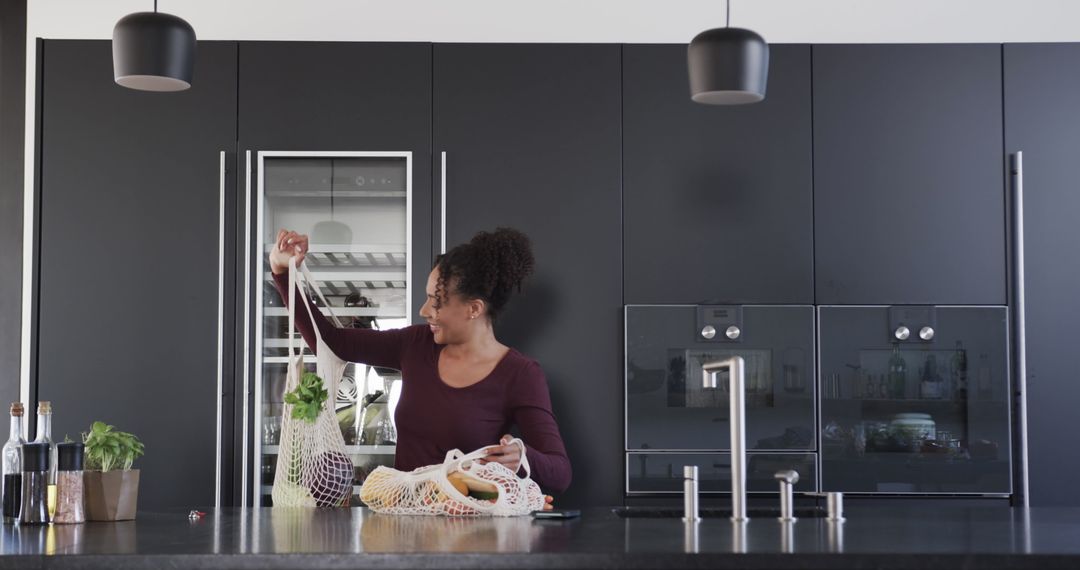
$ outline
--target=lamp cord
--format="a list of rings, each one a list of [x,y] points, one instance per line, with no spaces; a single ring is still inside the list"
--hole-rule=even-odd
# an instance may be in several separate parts
[[[154,12],[157,13],[158,11],[158,4],[157,0],[154,0]]]

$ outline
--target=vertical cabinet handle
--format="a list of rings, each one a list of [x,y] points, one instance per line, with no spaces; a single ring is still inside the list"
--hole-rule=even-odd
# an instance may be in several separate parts
[[[1026,375],[1025,285],[1024,248],[1024,226],[1023,151],[1017,151],[1011,158],[1011,165],[1013,201],[1013,323],[1016,352],[1016,385],[1019,395],[1017,424],[1019,428],[1021,480],[1021,506],[1029,507],[1028,436],[1028,425]]]
[[[446,228],[447,217],[447,151],[441,151],[441,195],[440,202],[441,206],[440,221],[441,238],[440,243],[440,253],[446,253],[446,245],[447,227]]]
[[[245,202],[244,275],[244,320],[243,363],[242,416],[242,435],[241,446],[242,450],[241,497],[241,507],[248,507],[249,479],[249,469],[251,461],[249,457],[249,417],[250,365],[251,355],[250,346],[252,325],[250,321],[251,309],[251,239],[252,235],[251,220],[252,201],[251,186],[251,150],[246,150],[245,155]]]
[[[226,193],[226,151],[220,151],[219,156],[219,244],[218,287],[217,361],[216,406],[215,487],[214,501],[216,509],[221,507],[222,467],[223,406],[224,358],[224,317],[225,257],[225,215]]]

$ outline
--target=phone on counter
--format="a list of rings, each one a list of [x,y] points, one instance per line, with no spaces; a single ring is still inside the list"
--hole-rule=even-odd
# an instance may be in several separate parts
[[[570,519],[580,516],[580,510],[562,509],[564,510],[557,510],[535,511],[533,513],[533,517],[537,519]]]

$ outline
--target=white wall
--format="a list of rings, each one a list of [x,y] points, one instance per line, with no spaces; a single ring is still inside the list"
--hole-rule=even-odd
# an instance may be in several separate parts
[[[686,43],[699,31],[723,24],[724,3],[714,0],[456,0],[159,0],[159,9],[186,18],[200,39],[237,40],[423,41],[442,42],[549,42]],[[734,0],[731,25],[754,29],[772,43],[863,43],[1050,42],[1080,41],[1080,1],[1052,0]],[[32,259],[35,87],[35,38],[110,39],[114,22],[127,13],[152,9],[153,0],[28,0],[27,12],[26,181],[23,256],[23,291],[30,291],[30,264]],[[28,401],[30,295],[23,295],[22,401]]]
[[[528,2],[506,0],[159,0],[159,10],[182,16],[192,24],[200,39],[481,42],[622,42],[671,43],[686,42],[700,30],[722,24],[724,9],[722,0],[544,0]],[[774,43],[1015,42],[1080,41],[1080,2],[1070,0],[733,0],[732,25],[752,28]],[[114,22],[128,12],[151,10],[153,0],[28,0],[28,38],[109,38]]]

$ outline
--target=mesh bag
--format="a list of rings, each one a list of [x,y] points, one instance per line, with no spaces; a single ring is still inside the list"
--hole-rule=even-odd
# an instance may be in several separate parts
[[[293,507],[348,507],[353,487],[354,472],[332,404],[347,363],[336,356],[323,341],[304,290],[297,287],[301,276],[322,299],[321,292],[304,264],[299,269],[290,262],[289,275],[289,354],[285,393],[295,391],[304,371],[304,353],[296,350],[295,332],[296,291],[300,291],[300,301],[307,310],[317,338],[316,361],[316,372],[323,382],[328,398],[319,410],[314,422],[292,417],[294,405],[285,402],[281,423],[281,437],[272,495],[274,506]],[[323,299],[323,305],[328,308],[329,304]],[[338,322],[331,312],[334,323]]]
[[[361,489],[360,498],[374,512],[388,514],[450,516],[515,516],[526,515],[544,508],[544,496],[538,485],[529,478],[531,474],[523,442],[515,437],[511,442],[522,448],[521,464],[528,476],[523,480],[503,464],[492,462],[482,464],[477,460],[486,456],[485,448],[464,455],[458,450],[449,451],[443,463],[416,469],[410,472],[405,472],[383,466],[379,467],[368,476]],[[497,493],[497,497],[491,500],[474,498],[463,491],[466,486],[471,491],[478,489],[491,493]]]

